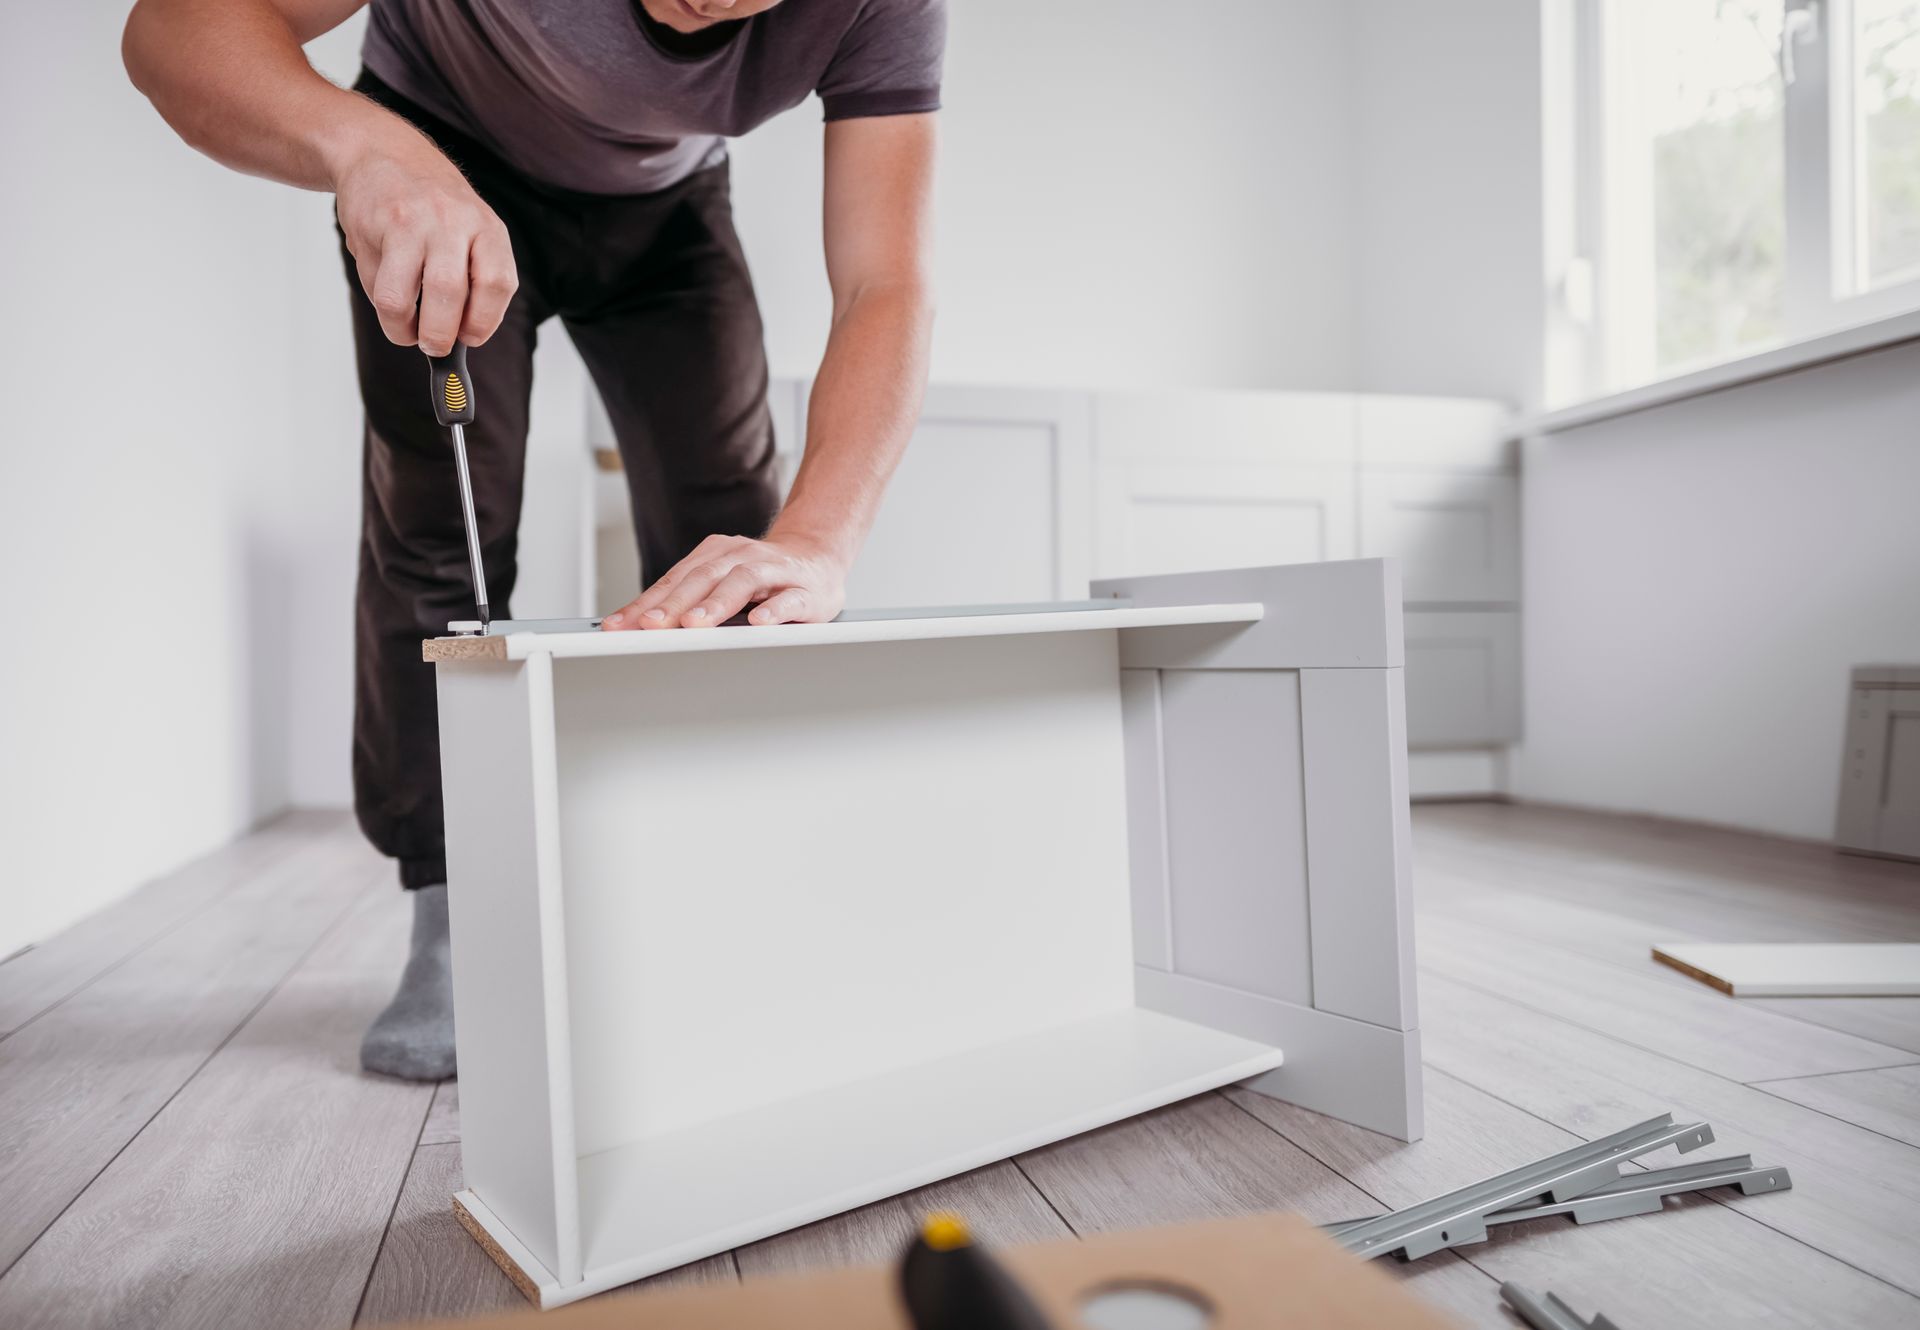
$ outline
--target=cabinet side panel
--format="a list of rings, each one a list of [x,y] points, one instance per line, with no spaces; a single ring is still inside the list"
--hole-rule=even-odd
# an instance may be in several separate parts
[[[1406,1141],[1419,1140],[1424,1133],[1421,1049],[1418,1031],[1396,1031],[1308,1007],[1207,984],[1191,978],[1136,967],[1136,992],[1140,1006],[1284,1049],[1285,1064],[1242,1083],[1254,1091]]]
[[[1140,964],[1163,970],[1171,966],[1166,815],[1161,734],[1161,675],[1154,670],[1122,670],[1120,676],[1126,770],[1128,832],[1135,960]]]
[[[1315,1008],[1402,1030],[1415,1028],[1413,931],[1404,707],[1401,670],[1302,670],[1300,677]]]
[[[557,1107],[568,1100],[551,1031],[556,981],[541,944],[549,929],[542,910],[533,703],[530,662],[524,666],[442,662],[437,668],[461,1107],[463,1169],[467,1185],[547,1268],[563,1279],[569,1253],[577,1266],[571,1124]]]
[[[1312,1002],[1298,673],[1289,671],[1169,671],[1163,675],[1162,702],[1166,817],[1172,925],[1171,950],[1173,971],[1252,993],[1310,1006]]]

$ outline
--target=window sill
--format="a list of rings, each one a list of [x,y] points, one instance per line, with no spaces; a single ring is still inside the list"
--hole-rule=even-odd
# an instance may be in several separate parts
[[[1920,309],[1905,312],[1759,352],[1693,371],[1532,415],[1521,421],[1522,434],[1547,434],[1726,389],[1910,341],[1920,340]]]

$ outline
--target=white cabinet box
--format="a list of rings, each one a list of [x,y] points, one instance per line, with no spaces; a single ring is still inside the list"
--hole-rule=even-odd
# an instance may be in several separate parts
[[[648,633],[521,634],[428,642],[438,675],[466,1183],[456,1207],[475,1237],[545,1306],[575,1299],[1231,1081],[1409,1140],[1421,1135],[1419,1043],[1414,999],[1398,576],[1378,560],[1109,581],[1093,588],[1127,608]]]

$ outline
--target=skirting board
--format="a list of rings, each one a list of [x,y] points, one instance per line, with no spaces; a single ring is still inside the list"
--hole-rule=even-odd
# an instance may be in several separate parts
[[[580,1192],[586,1245],[583,1279],[565,1286],[470,1190],[456,1197],[456,1216],[523,1293],[541,1307],[558,1306],[1218,1087],[1269,1072],[1282,1064],[1282,1049],[1151,1011],[1128,1009],[813,1093],[580,1159]]]
[[[1839,943],[1771,944],[1676,943],[1655,945],[1652,958],[1734,997],[1830,996],[1920,996],[1920,944],[1857,944]]]
[[[1508,794],[1507,753],[1505,749],[1450,749],[1446,750],[1415,750],[1408,753],[1409,794],[1414,801],[1477,800],[1505,798]]]

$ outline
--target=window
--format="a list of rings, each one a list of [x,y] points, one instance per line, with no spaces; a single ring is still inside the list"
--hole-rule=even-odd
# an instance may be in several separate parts
[[[1572,168],[1548,176],[1568,197],[1549,204],[1549,254],[1558,256],[1550,317],[1549,401],[1563,402],[1631,387],[1920,306],[1920,0],[1558,0],[1557,22],[1549,24],[1549,89],[1557,76],[1571,87],[1559,98],[1567,124],[1548,126],[1548,141],[1565,152]]]
[[[1920,278],[1920,0],[1855,0],[1853,7],[1848,111],[1845,131],[1851,143],[1847,157],[1846,210],[1852,214],[1852,283],[1864,290]]]

